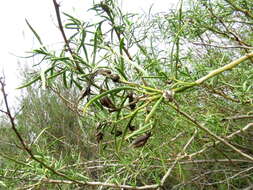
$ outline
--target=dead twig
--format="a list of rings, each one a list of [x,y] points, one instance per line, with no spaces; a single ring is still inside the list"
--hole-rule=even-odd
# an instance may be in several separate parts
[[[233,48],[240,48],[245,49],[243,48],[249,49],[253,49],[253,47],[249,46],[243,46],[245,45],[241,46],[223,46],[212,44],[203,43],[197,42],[191,42],[192,44],[197,45],[204,46],[208,46],[218,48],[230,49]]]
[[[204,131],[209,135],[218,141],[222,143],[230,148],[242,156],[248,159],[253,161],[253,157],[243,152],[239,149],[234,146],[226,140],[226,139],[219,136],[214,133],[207,128],[202,125],[196,121],[196,120],[186,113],[182,111],[177,107],[172,104],[167,102],[168,105],[174,109],[179,113],[189,120],[194,124],[200,129]],[[214,145],[216,144],[215,142]]]
[[[5,111],[10,121],[12,130],[13,130],[18,139],[22,146],[23,150],[24,150],[28,153],[32,160],[33,160],[41,164],[41,165],[55,174],[62,177],[66,179],[74,182],[78,184],[79,184],[79,182],[69,177],[62,173],[57,171],[51,167],[46,164],[35,156],[32,151],[29,147],[25,142],[21,135],[18,131],[15,123],[14,118],[11,113],[8,102],[7,97],[7,95],[5,89],[5,84],[3,78],[0,79],[1,91],[4,99],[4,103],[5,105],[6,111]]]
[[[188,155],[184,155],[183,154],[182,159],[185,158],[191,158],[200,154],[204,152],[210,148],[219,144],[220,143],[221,143],[220,141],[216,141],[213,143],[209,143],[202,149],[194,153]],[[229,140],[230,139],[236,135],[243,132],[247,131],[249,128],[253,126],[253,123],[250,123],[248,124],[243,128],[239,130],[238,130],[233,133],[229,135],[224,138],[225,139]],[[165,161],[173,161],[176,159],[168,159]],[[252,161],[251,159],[250,161]]]
[[[185,154],[185,152],[188,147],[192,142],[197,134],[198,130],[196,129],[194,132],[194,133],[190,139],[188,141],[183,148],[181,152],[179,152],[176,159],[173,163],[171,167],[168,169],[166,173],[163,177],[161,181],[161,188],[164,185],[167,179],[171,173],[173,168],[174,168],[180,159],[181,155],[184,154]]]

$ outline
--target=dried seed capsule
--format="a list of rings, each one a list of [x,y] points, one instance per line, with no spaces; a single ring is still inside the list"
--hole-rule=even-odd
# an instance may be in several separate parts
[[[130,124],[131,125],[126,126],[128,127],[130,131],[134,131],[135,130],[135,126],[134,126]]]
[[[151,135],[151,132],[148,133],[135,139],[131,145],[132,147],[136,148],[144,146],[147,142],[147,141]]]
[[[130,103],[129,106],[131,110],[134,110],[136,107],[136,103]]]
[[[120,136],[124,133],[122,131],[118,130],[116,130],[114,134],[115,134],[116,137]]]
[[[129,102],[132,102],[134,99],[134,93],[133,92],[129,92],[127,95],[128,99],[129,97]]]
[[[111,73],[111,70],[105,69],[101,69],[97,71],[97,73],[102,75],[107,76],[111,75],[112,71]]]
[[[104,134],[100,131],[98,131],[95,136],[96,136],[96,139],[98,143],[102,140],[103,140],[103,138]]]
[[[130,92],[127,96],[128,98],[129,106],[131,110],[134,110],[136,106],[136,103],[134,101],[134,96],[133,92]]]
[[[78,99],[79,101],[83,99],[85,96],[90,95],[91,95],[91,90],[90,86],[91,85],[87,86],[87,88],[83,90],[82,91]]]
[[[112,109],[116,109],[116,108],[112,102],[109,97],[105,96],[101,98],[100,101],[100,102],[104,107]]]
[[[117,74],[113,74],[109,76],[111,77],[109,78],[111,78],[113,82],[120,82],[120,76]]]

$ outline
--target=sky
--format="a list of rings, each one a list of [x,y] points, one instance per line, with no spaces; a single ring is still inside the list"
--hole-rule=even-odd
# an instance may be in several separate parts
[[[58,28],[54,10],[53,1],[51,0],[9,0],[7,1],[3,1],[0,7],[1,28],[0,33],[0,43],[1,41],[0,50],[1,54],[0,71],[0,76],[5,76],[6,82],[6,88],[11,105],[15,104],[15,97],[20,96],[20,91],[15,88],[21,85],[19,74],[21,69],[27,66],[30,67],[37,62],[35,61],[37,60],[20,58],[30,55],[27,53],[38,46],[37,41],[28,27],[25,21],[26,18],[40,36],[44,44],[52,46],[63,41],[61,34]],[[148,12],[151,5],[152,5],[152,13],[163,12],[167,12],[171,7],[176,7],[177,0],[122,0],[119,3],[124,12],[141,13]],[[83,18],[83,17],[92,19],[91,14],[87,11],[92,5],[93,0],[58,0],[62,12],[65,12],[78,17]],[[2,99],[2,95],[0,95],[0,100]]]

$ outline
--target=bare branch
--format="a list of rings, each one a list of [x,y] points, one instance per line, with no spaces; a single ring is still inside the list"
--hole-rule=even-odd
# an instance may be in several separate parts
[[[196,129],[194,132],[194,133],[190,139],[188,141],[183,148],[181,152],[179,152],[176,159],[173,163],[171,167],[168,169],[166,173],[163,177],[161,181],[161,185],[162,187],[171,173],[172,170],[181,158],[181,155],[186,153],[183,152],[185,152],[188,146],[192,143],[194,139],[197,134],[198,130]]]
[[[56,14],[59,27],[60,30],[63,38],[66,45],[67,49],[71,55],[76,65],[76,69],[81,73],[83,73],[83,71],[79,65],[77,61],[75,61],[75,55],[71,48],[70,47],[70,46],[64,31],[61,18],[60,13],[60,7],[59,9],[60,5],[55,1],[57,0],[53,0],[54,5]]]
[[[78,184],[80,184],[81,183],[77,181],[73,179],[72,179],[64,174],[59,172],[55,170],[51,167],[46,164],[42,161],[35,157],[35,156],[32,151],[25,142],[21,135],[18,131],[16,127],[15,120],[14,122],[14,117],[13,117],[9,108],[8,100],[7,99],[7,95],[5,91],[5,84],[3,80],[4,79],[0,79],[1,90],[4,100],[5,106],[7,111],[6,112],[8,113],[6,113],[10,121],[12,129],[17,137],[22,146],[23,149],[30,155],[31,159],[32,159],[37,162],[41,164],[41,165],[49,170],[55,174],[64,178],[68,180],[70,180],[77,183]]]
[[[197,42],[190,42],[195,45],[205,46],[209,46],[214,47],[227,49],[232,48],[236,48],[249,49],[253,49],[253,47],[247,46],[223,46],[212,44],[203,43]]]
[[[253,157],[243,152],[234,146],[226,140],[223,138],[217,135],[211,131],[207,128],[202,125],[196,121],[196,120],[186,113],[182,111],[173,105],[169,103],[167,103],[168,105],[174,109],[179,113],[185,117],[193,123],[200,129],[204,131],[209,135],[220,142],[227,146],[242,156],[248,159],[253,161]]]

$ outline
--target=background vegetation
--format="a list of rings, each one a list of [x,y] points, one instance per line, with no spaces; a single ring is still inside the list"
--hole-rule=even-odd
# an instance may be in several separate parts
[[[236,189],[251,188],[253,184],[253,148],[252,112],[253,90],[252,82],[253,76],[253,52],[253,2],[249,0],[179,1],[178,7],[165,13],[139,15],[122,12],[116,1],[108,0],[95,3],[90,10],[97,13],[93,23],[82,18],[76,18],[66,13],[61,13],[59,4],[53,0],[59,27],[64,42],[61,49],[51,49],[44,44],[36,30],[27,22],[40,44],[39,48],[32,50],[32,56],[38,56],[42,60],[35,64],[34,71],[24,72],[24,93],[20,100],[20,111],[14,114],[8,108],[8,100],[4,88],[4,79],[1,78],[2,95],[5,99],[2,105],[0,157],[0,188],[5,189]],[[140,136],[143,140],[141,145],[136,144]]]

